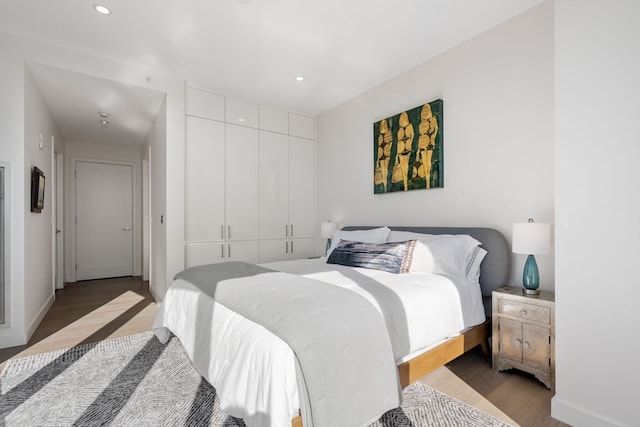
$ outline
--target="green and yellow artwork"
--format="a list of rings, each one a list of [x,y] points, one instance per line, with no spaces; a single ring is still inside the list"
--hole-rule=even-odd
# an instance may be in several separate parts
[[[421,189],[443,188],[443,100],[436,100],[373,123],[374,145],[374,194]]]

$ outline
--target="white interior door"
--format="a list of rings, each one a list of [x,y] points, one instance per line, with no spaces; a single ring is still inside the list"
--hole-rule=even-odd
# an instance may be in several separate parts
[[[76,280],[88,280],[102,278],[128,276],[133,276],[133,218],[132,193],[133,173],[131,165],[124,165],[76,161],[76,193],[75,197],[76,215]]]

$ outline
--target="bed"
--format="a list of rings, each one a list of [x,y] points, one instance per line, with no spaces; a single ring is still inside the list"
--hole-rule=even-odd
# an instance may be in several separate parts
[[[309,289],[315,290],[321,284],[358,294],[384,316],[382,326],[355,331],[352,338],[361,347],[367,347],[367,341],[357,341],[356,337],[373,329],[388,331],[392,363],[394,378],[400,386],[404,387],[476,346],[481,346],[485,354],[489,328],[485,316],[487,306],[482,300],[490,298],[492,290],[507,283],[509,272],[509,253],[506,241],[498,231],[486,228],[412,227],[389,227],[385,237],[376,236],[372,245],[411,240],[418,235],[453,236],[470,236],[484,250],[474,262],[478,268],[475,287],[463,278],[447,274],[428,274],[421,271],[397,274],[382,270],[326,263],[336,257],[281,262],[264,264],[248,278],[223,280],[218,283],[264,280],[284,282],[304,280]],[[179,275],[168,291],[154,324],[154,331],[160,340],[167,341],[170,331],[180,339],[195,367],[218,391],[221,408],[233,416],[244,418],[247,425],[313,425],[312,417],[301,418],[314,403],[313,394],[300,383],[301,368],[295,352],[277,334],[273,334],[270,325],[260,325],[253,317],[253,310],[218,302]],[[376,234],[382,227],[352,227],[343,228],[334,238],[332,249],[339,245],[338,254],[352,236],[355,242],[368,240],[357,236]],[[352,347],[354,358],[342,358],[333,367],[344,375],[367,367],[370,349],[359,355]],[[448,295],[455,301],[451,308],[435,299],[435,293]],[[270,298],[272,294],[268,293],[256,297],[259,302]],[[328,316],[335,322],[341,314],[334,312]],[[329,328],[342,329],[343,319]],[[389,357],[381,350],[380,360],[384,359],[387,364]],[[385,382],[383,388],[394,389],[392,382]],[[267,312],[266,317],[279,317],[276,312]],[[298,307],[286,301],[283,306]]]

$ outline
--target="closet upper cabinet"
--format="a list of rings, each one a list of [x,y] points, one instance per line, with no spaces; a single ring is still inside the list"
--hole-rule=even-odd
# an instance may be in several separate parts
[[[226,122],[232,124],[254,128],[259,128],[259,106],[256,104],[231,98],[227,97],[226,100]]]
[[[289,134],[289,114],[285,111],[263,106],[259,106],[259,128],[262,130],[284,134]]]
[[[315,122],[314,118],[304,116],[292,113],[289,113],[289,135],[303,138],[313,140],[315,140]]]
[[[225,97],[210,92],[188,87],[186,89],[186,114],[192,116],[224,122],[225,120]]]

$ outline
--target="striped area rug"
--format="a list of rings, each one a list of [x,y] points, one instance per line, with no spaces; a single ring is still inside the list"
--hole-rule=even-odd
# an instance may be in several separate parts
[[[244,426],[242,420],[228,416],[220,410],[215,390],[193,368],[179,341],[174,338],[164,346],[150,333],[142,333],[9,361],[0,377],[0,426],[92,426],[96,425],[133,426]],[[373,427],[406,426],[508,426],[501,421],[421,383],[416,383],[404,389],[402,406],[386,413]]]

